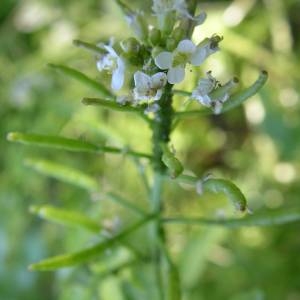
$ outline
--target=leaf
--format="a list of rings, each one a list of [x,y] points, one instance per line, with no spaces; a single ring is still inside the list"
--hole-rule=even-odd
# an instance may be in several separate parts
[[[80,227],[88,230],[92,232],[99,233],[101,228],[99,224],[95,221],[78,212],[57,208],[53,206],[45,205],[39,206],[30,206],[30,212],[37,215],[42,218],[46,220],[51,221],[63,225],[74,227]]]
[[[222,109],[222,113],[226,112],[240,105],[245,101],[254,95],[263,87],[266,82],[268,78],[268,73],[265,71],[261,71],[258,78],[257,79],[253,84],[244,90],[241,91],[231,96],[229,100],[225,102]]]
[[[96,180],[82,172],[77,170],[60,164],[54,163],[50,161],[38,159],[28,159],[25,161],[25,165],[44,175],[46,175],[57,179],[80,187],[90,191],[94,191],[98,189],[98,184]]]
[[[73,253],[66,254],[57,256],[43,260],[39,262],[32,264],[29,267],[30,270],[34,270],[43,271],[51,270],[77,265],[88,261],[98,256],[117,242],[119,242],[127,236],[147,223],[157,217],[154,215],[150,215],[136,223],[132,225],[117,235],[103,242],[97,244],[84,250]]]
[[[260,212],[244,217],[240,219],[214,219],[198,218],[176,217],[170,217],[162,219],[162,222],[167,223],[174,223],[202,225],[208,225],[229,227],[233,228],[237,227],[250,226],[267,226],[280,225],[293,222],[300,222],[300,208],[295,208],[286,209],[266,211]]]
[[[12,132],[7,134],[7,138],[9,141],[22,143],[22,144],[38,146],[52,148],[61,149],[76,152],[88,152],[97,154],[104,153],[127,154],[135,157],[139,157],[151,159],[151,155],[126,149],[119,148],[106,146],[97,146],[93,144],[83,141],[67,138],[56,136],[43,135],[33,134],[29,134],[17,132]]]
[[[72,78],[77,80],[86,85],[98,91],[101,95],[102,96],[107,98],[112,99],[114,98],[113,94],[103,85],[100,83],[92,79],[81,72],[77,70],[64,65],[48,64],[48,66],[59,71]]]
[[[14,142],[18,142],[23,144],[40,146],[45,147],[62,149],[77,152],[96,152],[100,149],[95,145],[84,141],[67,138],[58,136],[43,135],[33,134],[27,134],[19,132],[12,132],[7,134],[7,140]]]

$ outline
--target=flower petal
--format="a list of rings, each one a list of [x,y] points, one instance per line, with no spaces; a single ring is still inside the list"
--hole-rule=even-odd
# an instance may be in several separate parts
[[[147,91],[151,86],[151,77],[148,75],[140,71],[138,71],[134,73],[134,77],[135,87],[140,91]]]
[[[114,57],[119,57],[115,51],[111,46],[107,45],[103,45],[103,48]]]
[[[161,98],[162,94],[162,89],[158,89],[155,96],[153,97],[153,101],[157,101]]]
[[[111,88],[114,90],[120,90],[124,83],[125,65],[122,59],[118,57],[117,60],[117,68],[113,71],[112,76]]]
[[[197,66],[201,65],[204,61],[208,55],[207,51],[207,47],[206,46],[204,47],[197,47],[196,51],[192,54],[190,61],[192,65]]]
[[[206,19],[207,15],[205,12],[201,12],[199,15],[195,16],[196,17],[190,16],[190,17],[196,24],[196,26],[199,25],[203,24]]]
[[[165,52],[161,52],[159,55],[155,57],[155,63],[159,68],[163,70],[168,69],[172,66],[172,64],[173,56],[171,52],[163,51]]]
[[[151,88],[158,89],[164,87],[167,82],[167,75],[163,72],[159,72],[151,76]]]
[[[184,67],[180,66],[176,66],[178,67],[170,68],[167,74],[168,82],[172,84],[175,84],[181,82],[184,78],[185,74],[185,70]]]
[[[179,52],[188,53],[192,53],[196,51],[196,47],[194,43],[190,40],[186,39],[187,40],[182,40],[178,45],[176,49]]]

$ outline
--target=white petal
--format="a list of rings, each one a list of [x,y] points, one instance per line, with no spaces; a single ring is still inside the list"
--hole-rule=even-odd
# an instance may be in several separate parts
[[[172,64],[173,56],[171,52],[163,51],[165,52],[161,52],[159,55],[155,57],[155,63],[159,68],[163,70],[168,69],[172,66]]]
[[[134,73],[134,78],[135,86],[138,90],[142,91],[146,91],[150,88],[151,84],[151,77],[144,73],[140,71],[138,71]]]
[[[167,82],[167,75],[163,72],[159,72],[151,76],[151,88],[158,89],[164,87]]]
[[[122,59],[118,57],[117,60],[117,68],[113,71],[112,75],[112,79],[111,86],[113,90],[120,90],[124,83],[125,65]]]
[[[206,47],[197,47],[196,51],[192,54],[190,61],[192,65],[197,66],[201,65],[208,55]]]
[[[188,53],[193,53],[196,49],[196,47],[194,43],[190,40],[186,39],[187,40],[182,40],[178,45],[176,50],[179,52]]]
[[[172,84],[175,84],[181,82],[184,78],[185,74],[185,70],[184,67],[180,66],[176,66],[178,67],[170,68],[167,74],[168,82]]]
[[[109,53],[113,56],[116,57],[118,57],[117,53],[115,51],[111,46],[107,45],[103,45],[103,48]]]
[[[196,22],[196,26],[199,25],[203,24],[206,19],[207,15],[205,12],[201,12],[200,14],[194,17],[191,16],[191,19]]]
[[[123,85],[124,81],[124,71],[118,68],[113,72],[112,77],[111,88],[114,90],[120,90]]]
[[[158,89],[155,96],[153,97],[153,101],[157,101],[161,98],[162,94],[162,89]]]
[[[212,102],[209,96],[207,95],[206,95],[199,97],[198,100],[202,105],[209,107],[211,106],[211,102]]]

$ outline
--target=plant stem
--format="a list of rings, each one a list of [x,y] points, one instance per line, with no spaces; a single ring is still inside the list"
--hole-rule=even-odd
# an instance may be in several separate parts
[[[153,145],[153,157],[152,164],[154,172],[154,176],[152,189],[150,198],[151,204],[151,209],[153,213],[161,214],[163,211],[163,207],[161,197],[163,186],[163,179],[166,169],[166,168],[161,159],[162,155],[161,143],[168,143],[171,129],[173,115],[172,100],[172,85],[167,83],[163,95],[159,101],[160,109],[155,120],[153,121],[152,126],[153,135],[152,139]],[[165,300],[163,273],[162,275],[162,259],[163,255],[160,244],[165,242],[165,235],[160,220],[156,220],[152,225],[151,230],[151,237],[153,245],[152,253],[154,262],[155,274],[160,300]]]

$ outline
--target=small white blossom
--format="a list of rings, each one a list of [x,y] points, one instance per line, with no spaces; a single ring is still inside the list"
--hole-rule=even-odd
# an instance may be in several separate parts
[[[200,79],[196,88],[193,90],[191,98],[197,100],[201,104],[207,107],[211,107],[216,115],[217,114],[221,113],[223,105],[229,98],[229,93],[232,88],[238,83],[238,79],[234,78],[226,83],[223,87],[211,74],[211,72],[207,72],[207,78]]]
[[[162,95],[162,90],[164,86],[165,86],[167,81],[167,77],[165,73],[161,72],[155,74],[151,76],[148,75],[140,71],[136,71],[138,72],[135,72],[134,77],[135,87],[133,91],[134,95],[134,99],[137,101],[147,101],[151,100],[156,101],[160,99]]]
[[[207,78],[201,78],[198,82],[197,88],[193,90],[191,98],[195,99],[200,103],[205,106],[210,107],[211,105],[211,100],[208,94],[214,90],[216,86],[217,82],[217,80],[211,75],[211,71],[210,71],[205,74],[207,74]]]
[[[208,39],[196,46],[191,40],[186,39],[181,41],[180,41],[177,47],[173,52],[163,51],[159,55],[155,57],[155,63],[159,68],[164,70],[168,69],[167,76],[169,83],[174,84],[181,82],[184,78],[185,74],[185,64],[189,63],[195,66],[201,65],[207,57],[218,50],[217,43],[212,45],[213,39]]]
[[[192,16],[188,11],[187,7],[186,2],[185,0],[153,0],[153,4],[152,8],[155,15],[159,17],[163,15],[165,15],[173,11],[175,12],[181,17],[189,19],[195,21],[196,25],[200,25],[201,24],[205,21],[206,17],[206,14],[207,13],[203,12],[196,16]]]
[[[112,77],[111,88],[114,90],[118,90],[122,87],[124,82],[125,64],[123,60],[121,58],[110,45],[102,45],[102,46],[107,52],[107,53],[100,57],[100,58],[97,62],[97,68],[100,72],[101,71],[105,70],[111,73],[112,73]]]

